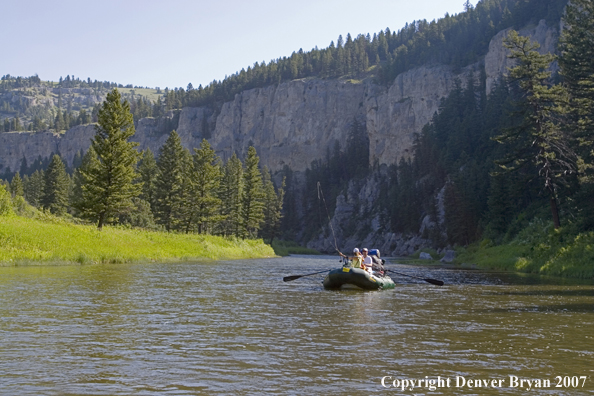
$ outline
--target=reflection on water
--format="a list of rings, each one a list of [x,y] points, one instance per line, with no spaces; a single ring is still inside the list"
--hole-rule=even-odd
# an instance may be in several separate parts
[[[398,272],[444,280],[447,286],[439,287],[409,278],[395,276],[397,288],[382,292],[325,291],[321,284],[324,273],[284,283],[282,276],[304,274],[340,266],[336,258],[289,257],[280,259],[203,263],[11,268],[0,268],[0,394],[203,394],[364,395],[387,392],[394,394],[518,394],[526,391],[508,387],[508,376],[555,381],[555,376],[587,376],[585,387],[536,389],[533,394],[591,394],[594,388],[594,285],[572,281],[523,275],[424,268],[392,265]],[[505,379],[505,388],[417,388],[413,391],[387,390],[380,383],[385,375],[399,380],[431,377],[477,379]]]

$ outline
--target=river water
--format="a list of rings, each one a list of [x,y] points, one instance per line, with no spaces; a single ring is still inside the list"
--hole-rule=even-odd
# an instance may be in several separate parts
[[[322,274],[283,283],[282,276],[306,274],[340,266],[336,257],[291,257],[279,259],[193,263],[0,268],[0,393],[4,395],[149,395],[153,394],[258,395],[350,395],[395,394],[411,395],[478,394],[594,394],[594,284],[533,276],[392,265],[394,270],[416,276],[445,280],[443,288],[407,277],[395,276],[396,289],[376,292],[323,290]]]

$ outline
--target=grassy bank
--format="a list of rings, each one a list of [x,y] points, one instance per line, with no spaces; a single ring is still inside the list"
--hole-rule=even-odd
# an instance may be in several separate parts
[[[459,251],[456,260],[457,264],[466,263],[473,263],[482,268],[498,269],[547,275],[584,279],[594,279],[594,232],[582,233],[575,233],[568,227],[556,230],[546,221],[534,220],[526,229],[522,230],[514,240],[507,244],[494,246],[490,241],[486,240]]]
[[[74,263],[86,264],[99,263],[120,263],[146,261],[170,261],[210,259],[241,259],[271,257],[275,255],[273,249],[259,240],[228,239],[210,235],[180,234],[107,227],[98,232],[95,226],[77,225],[52,216],[41,219],[34,219],[11,215],[0,217],[0,266],[61,264]]]

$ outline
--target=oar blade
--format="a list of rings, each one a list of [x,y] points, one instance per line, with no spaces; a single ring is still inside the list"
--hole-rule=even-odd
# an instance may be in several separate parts
[[[285,282],[289,282],[297,279],[302,277],[302,275],[295,275],[293,276],[287,276],[283,278],[284,283]]]
[[[438,280],[426,278],[427,279],[422,279],[425,281],[432,284],[439,286],[443,286],[444,284],[444,282],[440,280]]]

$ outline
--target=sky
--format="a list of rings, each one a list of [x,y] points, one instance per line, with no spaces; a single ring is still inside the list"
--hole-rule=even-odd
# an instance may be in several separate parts
[[[2,53],[0,57],[0,75],[29,76],[36,74],[43,80],[57,81],[67,75],[83,79],[115,82],[119,84],[166,88],[207,85],[214,80],[220,80],[258,62],[281,58],[301,49],[307,52],[315,47],[325,48],[340,35],[374,34],[387,28],[395,32],[414,20],[431,20],[462,12],[465,0],[265,0],[52,0],[0,0],[3,17],[0,26]]]

